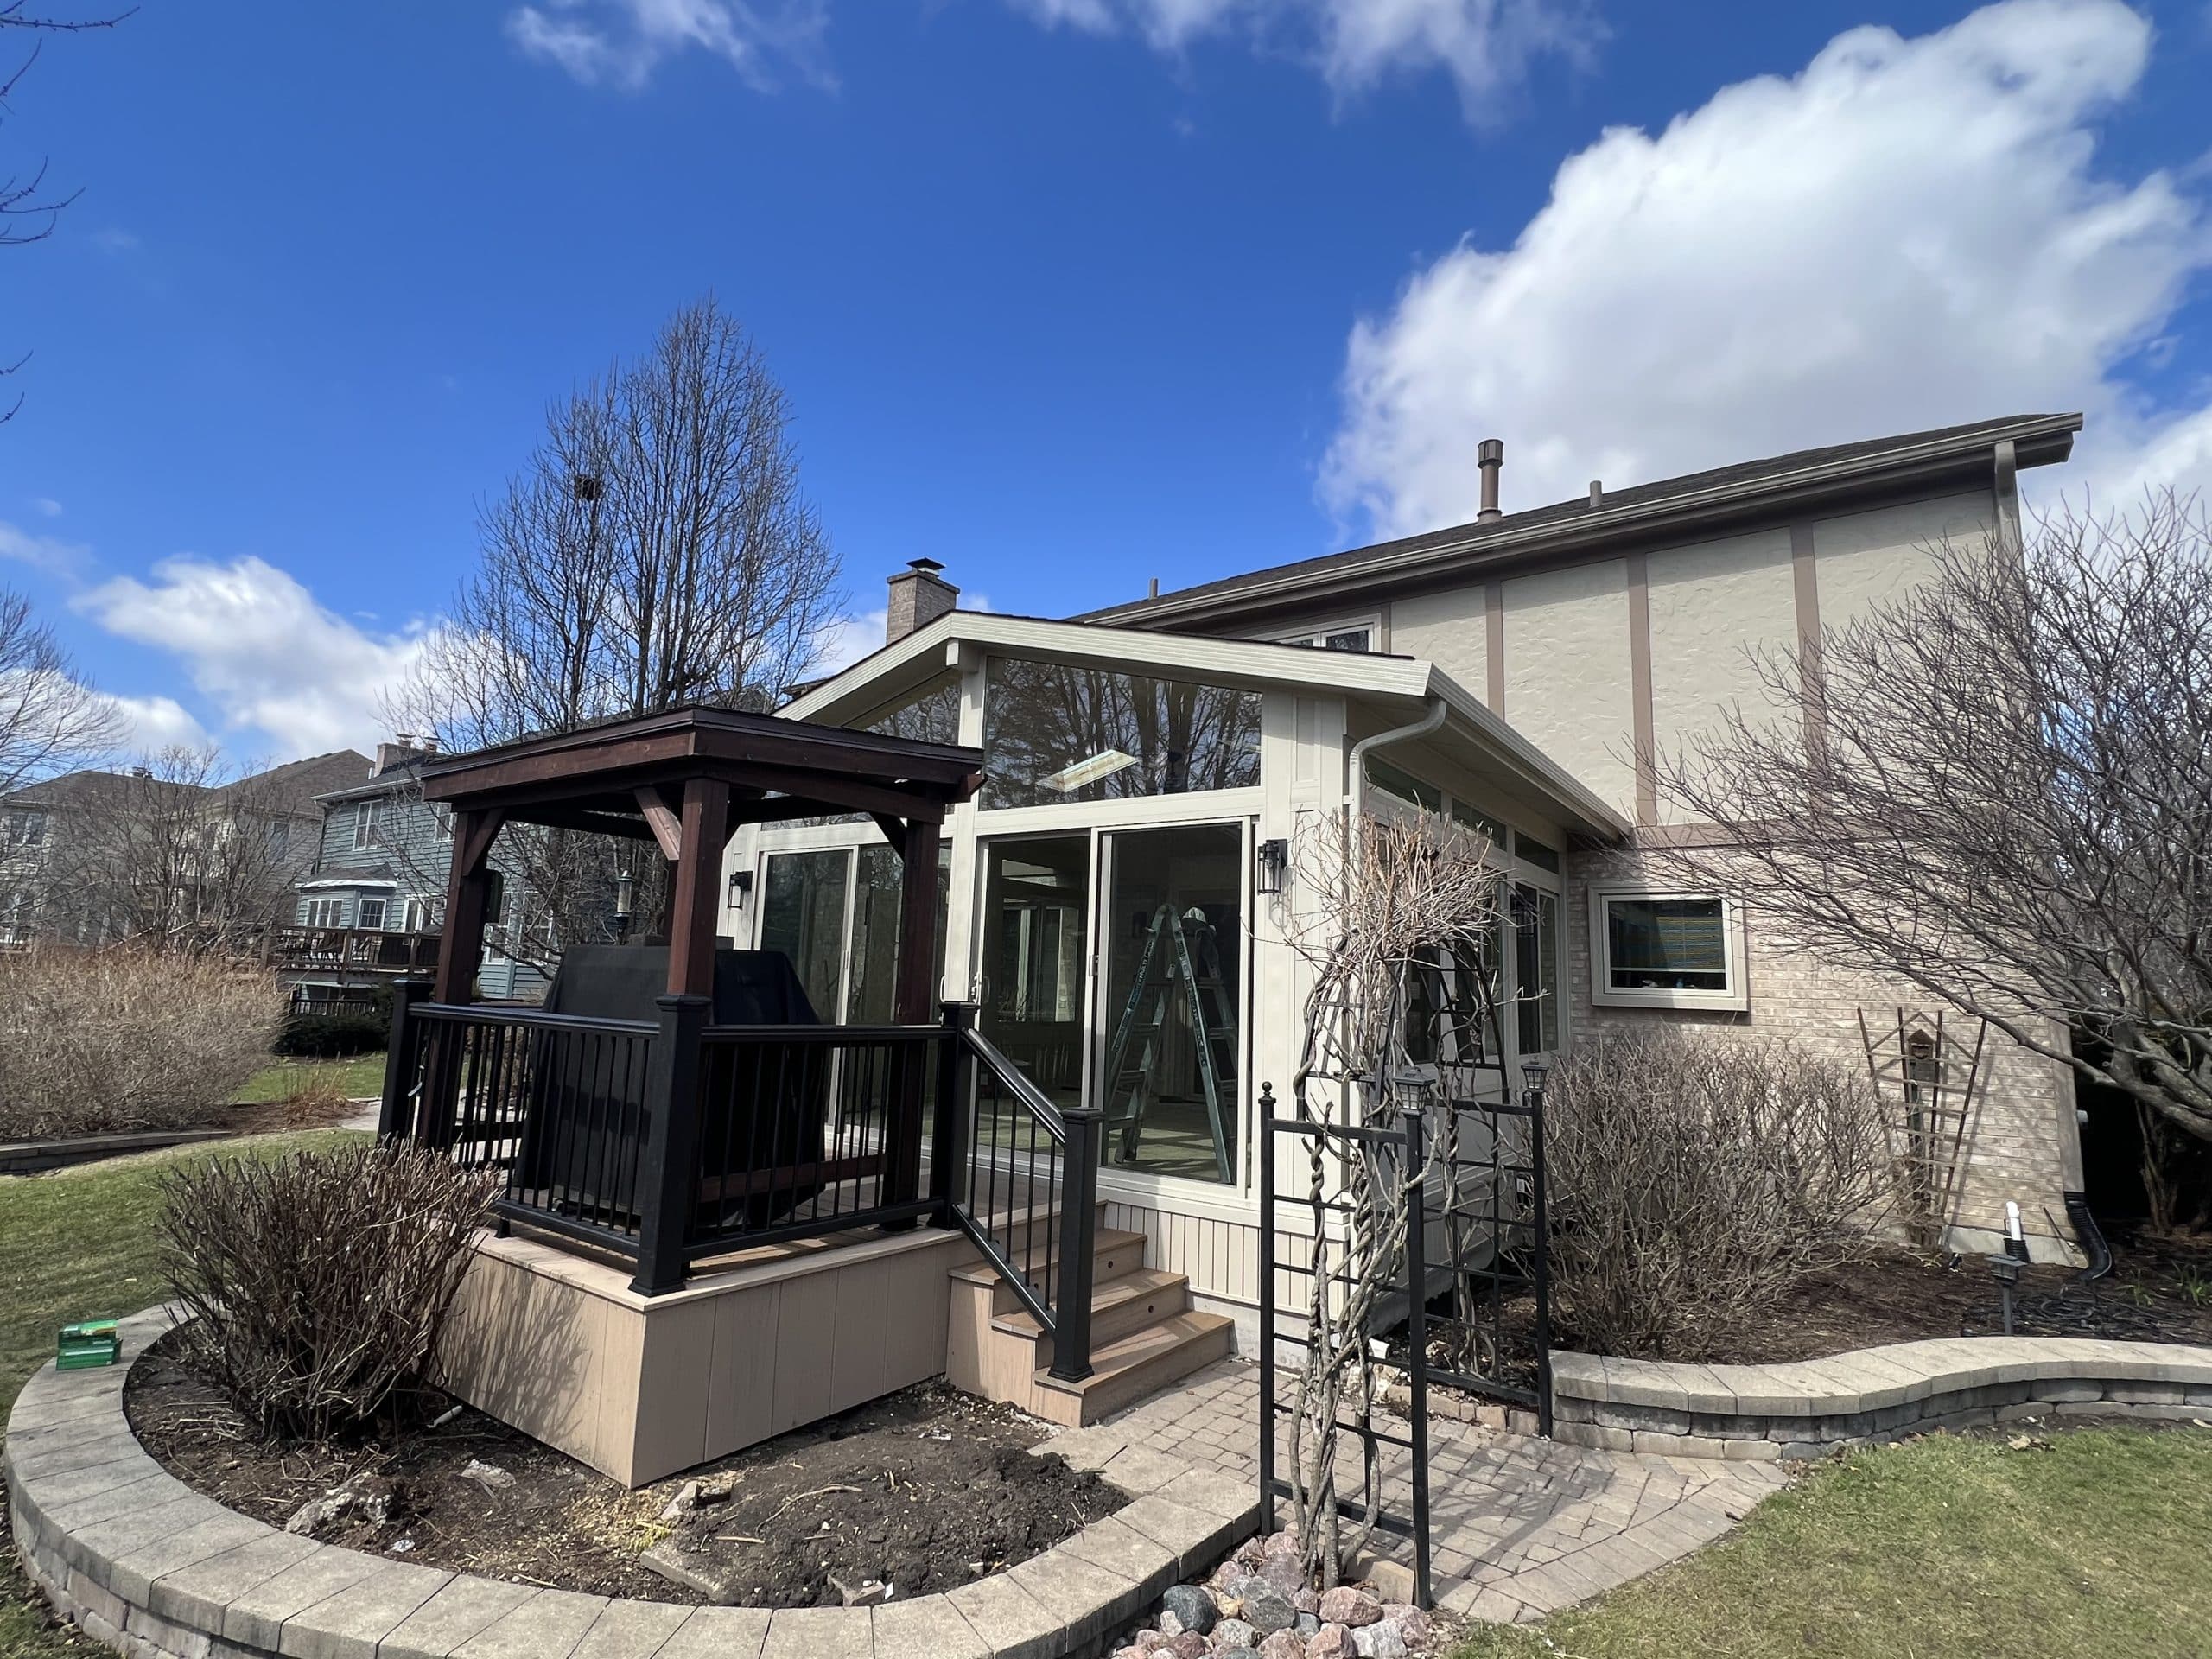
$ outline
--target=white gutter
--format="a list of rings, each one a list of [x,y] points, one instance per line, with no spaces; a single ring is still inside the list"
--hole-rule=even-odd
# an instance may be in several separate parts
[[[1351,813],[1347,829],[1347,883],[1357,866],[1363,815],[1366,756],[1376,749],[1431,734],[1444,726],[1449,710],[1443,697],[1431,695],[1426,714],[1419,721],[1366,737],[1354,743],[1349,756],[1351,779],[1348,794]]]

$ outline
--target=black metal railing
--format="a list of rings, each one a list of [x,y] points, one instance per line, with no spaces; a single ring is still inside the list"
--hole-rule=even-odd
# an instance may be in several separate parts
[[[1053,1374],[1073,1381],[1088,1375],[1100,1114],[1056,1107],[975,1028],[972,1007],[947,1004],[943,1024],[929,1026],[709,1026],[705,998],[660,997],[655,1022],[594,1019],[521,1008],[428,1003],[421,981],[397,984],[380,1133],[431,1147],[501,1179],[493,1207],[503,1224],[524,1224],[612,1253],[634,1266],[633,1288],[650,1295],[681,1287],[693,1262],[747,1248],[865,1227],[906,1228],[925,1219],[965,1232],[1053,1338]]]
[[[1052,1376],[1073,1382],[1089,1376],[1101,1111],[1094,1108],[1056,1105],[975,1026],[973,1007],[948,1004],[945,1015],[961,1039],[953,1062],[973,1078],[971,1088],[955,1082],[950,1090],[967,1120],[943,1127],[939,1143],[957,1147],[966,1189],[950,1198],[953,1217],[1052,1340]]]

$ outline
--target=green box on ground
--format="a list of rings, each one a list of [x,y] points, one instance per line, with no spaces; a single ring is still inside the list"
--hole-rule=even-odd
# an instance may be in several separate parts
[[[102,1319],[63,1325],[57,1339],[56,1368],[61,1371],[115,1364],[119,1357],[120,1344],[116,1320]]]

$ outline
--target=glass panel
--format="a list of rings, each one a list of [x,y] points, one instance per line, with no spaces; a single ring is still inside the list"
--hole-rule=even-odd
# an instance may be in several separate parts
[[[888,1024],[895,1020],[896,967],[900,931],[904,861],[891,847],[873,844],[858,849],[859,887],[854,907],[854,940],[848,954],[853,968],[846,1024]],[[938,860],[935,971],[931,986],[933,1006],[943,981],[950,875],[950,849],[940,843]]]
[[[1440,813],[1443,810],[1443,792],[1435,786],[1419,780],[1391,763],[1370,755],[1365,763],[1368,781],[1371,785],[1427,810]]]
[[[784,955],[792,965],[819,1021],[838,1024],[844,958],[845,910],[851,851],[842,849],[772,855],[767,859],[760,948]]]
[[[1325,649],[1364,652],[1370,651],[1370,631],[1364,628],[1326,633],[1317,642]]]
[[[1560,1033],[1558,954],[1559,902],[1557,895],[1521,884],[1514,889],[1518,1047],[1521,1057],[1555,1052]]]
[[[1135,798],[1254,785],[1259,782],[1260,698],[1257,693],[994,657],[986,701],[987,806],[1003,807]]]
[[[946,744],[957,744],[960,707],[959,681],[948,676],[916,695],[910,701],[861,725],[857,729],[881,734]]]
[[[1088,954],[1090,837],[1084,835],[991,842],[986,849],[980,1028],[1039,1089],[1058,1103],[1079,1103],[1083,1096],[1084,979]]]
[[[1554,874],[1559,874],[1560,868],[1560,855],[1557,850],[1533,838],[1523,832],[1516,831],[1515,846],[1517,855],[1522,860]]]
[[[382,930],[385,922],[385,903],[383,899],[365,898],[359,902],[359,926],[365,930]]]
[[[1726,991],[1726,944],[1723,903],[1718,899],[1622,899],[1605,901],[1609,986],[1615,989]]]
[[[1455,798],[1452,803],[1450,817],[1455,823],[1483,836],[1502,855],[1507,845],[1507,831],[1501,823]]]
[[[1237,1076],[1243,1018],[1239,970],[1245,882],[1242,828],[1232,823],[1114,833],[1108,838],[1109,895],[1101,911],[1106,957],[1099,1027],[1103,1053],[1104,1155],[1109,1162],[1156,1173],[1225,1184],[1235,1180],[1237,1148]]]

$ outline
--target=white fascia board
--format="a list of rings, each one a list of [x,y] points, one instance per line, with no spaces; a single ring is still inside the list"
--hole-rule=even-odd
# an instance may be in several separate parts
[[[1484,750],[1493,760],[1502,763],[1558,804],[1573,829],[1605,841],[1625,841],[1634,828],[1621,814],[1440,669],[1429,667],[1428,694],[1442,699],[1460,724],[1471,729]]]
[[[899,690],[953,668],[955,653],[966,645],[1029,658],[1265,690],[1292,686],[1332,694],[1402,698],[1417,702],[1426,695],[1431,665],[1419,658],[1319,650],[1313,647],[955,611],[935,620],[906,639],[858,663],[778,711],[786,718],[830,721],[878,708]]]
[[[397,883],[391,879],[338,876],[303,881],[296,884],[296,891],[335,888],[396,888]]]

